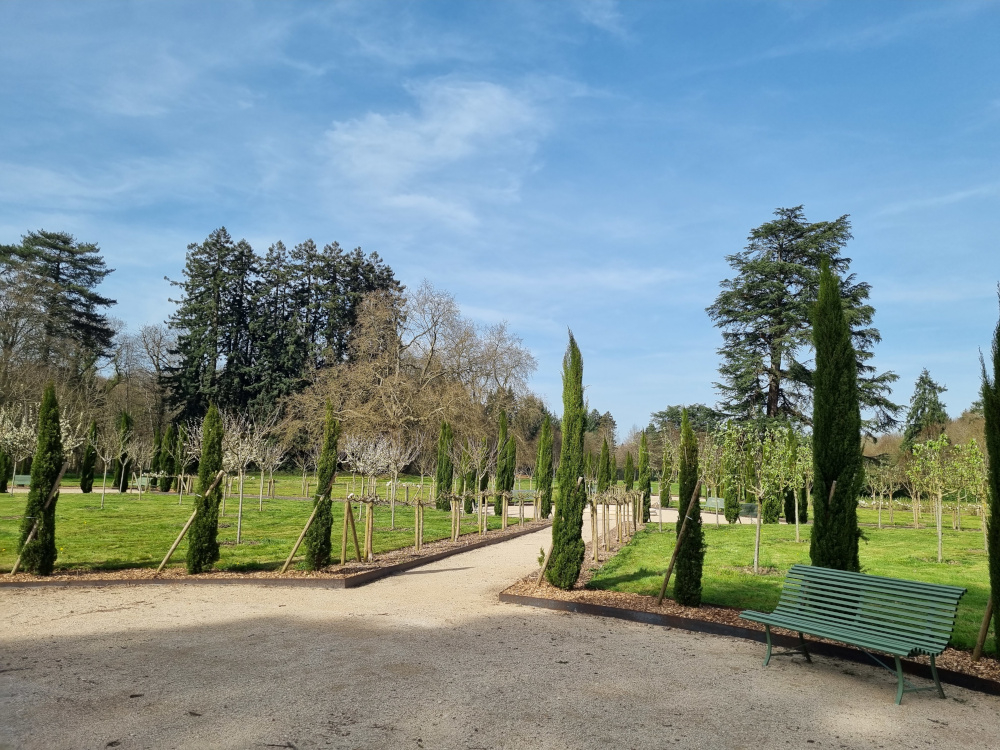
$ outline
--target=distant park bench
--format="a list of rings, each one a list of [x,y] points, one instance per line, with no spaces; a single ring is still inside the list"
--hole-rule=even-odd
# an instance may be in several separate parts
[[[30,475],[14,475],[13,479],[12,486],[16,487],[19,486],[29,487],[31,479]]]
[[[720,512],[724,511],[725,502],[723,498],[711,497],[706,499],[704,504],[703,509],[707,511]]]

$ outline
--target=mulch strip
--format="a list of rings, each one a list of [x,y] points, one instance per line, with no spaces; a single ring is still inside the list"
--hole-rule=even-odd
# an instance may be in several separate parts
[[[282,575],[277,570],[239,572],[221,570],[189,576],[181,566],[169,567],[155,578],[155,568],[135,568],[112,571],[70,570],[46,577],[23,573],[4,575],[0,582],[0,588],[26,588],[56,586],[82,586],[192,584],[245,584],[283,586],[314,586],[339,589],[357,587],[414,568],[459,554],[506,541],[547,528],[552,524],[547,520],[509,526],[506,531],[494,530],[489,532],[485,538],[474,534],[463,535],[456,543],[448,539],[425,543],[419,554],[410,547],[379,554],[373,563],[348,562],[344,565],[330,566],[320,571],[305,571],[291,570]]]

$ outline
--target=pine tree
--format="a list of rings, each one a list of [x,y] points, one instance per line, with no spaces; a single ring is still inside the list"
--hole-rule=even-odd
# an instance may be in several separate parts
[[[61,437],[59,409],[53,384],[49,384],[45,389],[38,417],[38,443],[31,467],[31,482],[18,547],[24,570],[39,575],[50,575],[57,557],[55,539],[55,514],[58,491],[46,510],[45,505],[59,475],[64,459]],[[26,545],[26,541],[37,519],[38,527],[35,538]]]
[[[160,484],[161,488],[163,492],[170,492],[172,487],[176,471],[176,461],[175,457],[177,440],[177,435],[173,424],[171,422],[168,426],[163,438],[162,445],[161,470],[164,475]]]
[[[1000,652],[1000,322],[997,323],[992,343],[992,372],[988,372],[985,360],[981,357],[982,387],[982,396],[987,463],[988,494],[990,510],[987,528],[988,554],[988,563],[991,595],[994,606],[994,630],[997,651]]]
[[[536,486],[539,494],[540,512],[541,518],[548,518],[552,509],[552,492],[553,476],[552,472],[553,454],[553,436],[550,416],[546,413],[541,429],[538,445],[538,451],[535,470]]]
[[[635,467],[633,461],[631,452],[627,452],[626,455],[624,467],[624,489],[627,491],[631,491],[635,485]]]
[[[159,428],[154,428],[154,435],[153,454],[151,459],[150,470],[151,477],[149,481],[150,490],[156,490],[159,486],[159,474],[161,470],[162,461],[163,437]]]
[[[437,451],[436,482],[436,509],[443,511],[450,510],[450,501],[448,496],[452,493],[452,487],[454,476],[454,468],[451,456],[454,439],[453,431],[449,423],[441,421]]]
[[[858,399],[857,360],[851,341],[851,332],[847,322],[838,279],[825,261],[821,270],[819,295],[813,313],[813,326],[816,366],[814,381],[813,442],[814,481],[813,486],[814,517],[810,548],[812,565],[852,571],[860,571],[858,547],[860,532],[857,521],[857,498],[863,479],[860,408]],[[832,499],[829,492],[835,480],[836,485]]]
[[[124,493],[128,491],[130,479],[130,463],[127,455],[123,450],[122,454],[115,460],[115,477],[114,486],[118,487],[119,491]],[[121,412],[118,419],[117,427],[120,445],[123,449],[128,442],[131,436],[133,427],[133,421],[131,415],[127,412]]]
[[[705,549],[700,507],[697,503],[687,518],[687,529],[677,555],[673,592],[675,601],[682,605],[695,607],[700,606],[702,594],[701,578]],[[698,451],[697,442],[685,412],[682,419],[679,473],[679,504],[681,513],[685,512],[694,494],[698,479]],[[684,518],[679,517],[676,529],[679,536]]]
[[[98,430],[96,421],[92,421],[89,429],[87,438],[81,463],[80,476],[80,485],[81,491],[85,494],[91,493],[94,481],[94,474],[97,456],[95,446]]]
[[[914,442],[921,437],[937,437],[944,429],[948,421],[948,415],[939,397],[947,388],[938,384],[931,378],[926,367],[917,378],[906,419],[902,446],[904,450],[911,450]]]
[[[556,505],[552,529],[553,545],[546,577],[553,586],[568,590],[575,584],[582,566],[585,550],[582,534],[583,513],[586,502],[586,487],[577,480],[584,475],[584,431],[586,415],[583,393],[583,363],[581,353],[571,332],[563,363],[563,396],[562,443],[559,470],[559,499]]]
[[[195,495],[194,502],[197,513],[188,535],[187,570],[189,574],[201,573],[210,568],[219,559],[218,528],[219,505],[222,496],[223,486],[220,482],[211,493],[206,492],[212,485],[218,473],[222,468],[222,454],[223,428],[219,411],[213,403],[209,408],[203,423],[202,450],[199,462],[198,483],[198,494]]]
[[[807,423],[804,412],[809,402],[814,379],[806,364],[812,339],[810,317],[818,292],[820,263],[825,260],[834,272],[842,274],[841,291],[842,303],[846,306],[856,348],[856,375],[860,380],[858,398],[873,414],[870,429],[879,433],[893,428],[900,407],[887,399],[896,376],[893,372],[877,374],[869,362],[874,344],[881,340],[878,330],[871,326],[875,309],[869,304],[870,284],[857,282],[849,270],[851,260],[840,253],[852,237],[849,219],[845,214],[834,221],[811,223],[806,220],[801,206],[776,209],[774,219],[752,230],[745,250],[726,257],[736,276],[720,282],[721,292],[707,311],[722,333],[720,380],[716,385],[722,395],[723,411],[741,418],[782,417]]]
[[[642,509],[643,522],[648,522],[650,518],[651,492],[652,472],[651,472],[647,437],[645,431],[641,434],[638,455],[638,490],[642,495]],[[660,501],[663,506],[665,493],[667,502],[669,502],[669,478],[665,485],[661,476]]]
[[[610,471],[611,473],[608,439],[604,438],[598,463],[596,489],[598,493],[607,492],[610,482]]]
[[[102,310],[115,304],[114,300],[104,297],[94,291],[113,269],[107,269],[97,244],[80,242],[67,233],[40,231],[26,234],[22,240],[21,254],[30,273],[37,278],[38,297],[41,304],[43,321],[42,359],[45,364],[69,365],[76,375],[91,369],[99,358],[110,353],[115,332]]]
[[[305,561],[307,568],[311,570],[319,570],[329,564],[331,551],[332,511],[331,490],[336,474],[340,424],[335,418],[332,403],[328,400],[326,404],[326,417],[322,450],[317,470],[318,476],[317,491],[314,501],[314,506],[318,510],[305,539],[306,546]]]

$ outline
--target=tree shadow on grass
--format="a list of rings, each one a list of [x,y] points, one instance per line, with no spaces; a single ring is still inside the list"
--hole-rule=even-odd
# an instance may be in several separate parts
[[[593,589],[613,589],[620,585],[634,583],[650,578],[657,579],[662,578],[664,571],[655,571],[645,567],[642,567],[632,573],[613,576],[602,577],[589,581],[586,588]]]

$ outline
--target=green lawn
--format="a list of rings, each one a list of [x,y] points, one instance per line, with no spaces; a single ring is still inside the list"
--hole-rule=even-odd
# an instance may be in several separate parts
[[[989,596],[987,558],[982,546],[981,530],[944,531],[944,563],[937,563],[935,529],[883,529],[865,528],[860,550],[861,565],[866,573],[967,587],[968,591],[961,603],[952,643],[958,648],[972,649]],[[796,544],[794,526],[781,524],[762,526],[761,565],[769,569],[765,575],[753,575],[752,570],[754,527],[750,524],[717,527],[707,522],[704,527],[707,548],[703,576],[703,602],[711,604],[769,611],[777,604],[784,574],[793,563],[809,564],[809,525],[801,528],[803,542]],[[637,534],[631,542],[601,568],[590,582],[590,587],[654,596],[658,594],[662,576],[673,550],[675,536],[672,524],[661,533],[651,526]],[[987,650],[993,649],[991,637]]]
[[[98,492],[87,495],[63,494],[58,502],[56,512],[57,544],[59,548],[57,570],[75,569],[92,570],[157,566],[193,510],[189,499],[178,505],[177,496],[145,492],[141,501],[136,494],[107,494],[104,509],[100,509],[100,496]],[[244,501],[242,544],[236,545],[237,499],[227,500],[226,514],[220,518],[221,557],[216,567],[222,570],[276,569],[285,559],[312,510],[311,502],[292,500],[265,500],[263,513],[257,510],[257,497]],[[390,508],[380,506],[376,508],[374,544],[376,554],[413,545],[414,508],[397,505],[395,530],[390,530]],[[21,515],[24,511],[26,495],[0,495],[0,571],[8,571],[13,565]],[[424,541],[448,538],[450,531],[450,513],[424,508]],[[334,547],[338,561],[344,505],[334,502]],[[463,516],[463,534],[476,533],[476,516]],[[172,564],[181,565],[187,553],[184,540],[172,559]],[[502,519],[490,516],[490,529],[500,528]]]

